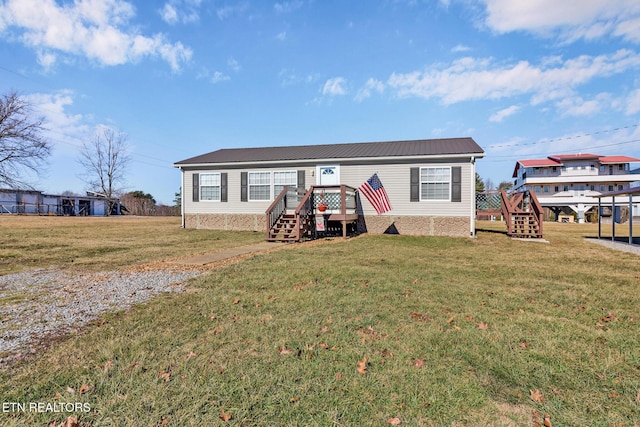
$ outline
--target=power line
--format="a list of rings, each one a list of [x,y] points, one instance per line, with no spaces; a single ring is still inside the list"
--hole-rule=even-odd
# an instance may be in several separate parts
[[[633,128],[637,128],[640,124],[634,124],[632,125],[624,126],[611,129],[604,130],[588,133],[577,135],[538,141],[532,142],[522,143],[500,144],[493,144],[486,147],[489,148],[506,148],[513,147],[530,146],[540,144],[545,144],[553,142],[563,141],[582,138],[585,137],[615,132],[629,129]],[[598,148],[597,146],[592,148]]]
[[[138,159],[132,159],[132,161],[139,163],[161,168],[173,169],[170,162],[165,162],[165,160],[156,158],[139,153],[131,152],[130,155],[132,156],[145,157],[165,163],[163,164],[158,164],[145,161]],[[59,139],[53,138],[48,138],[55,142],[68,145],[78,149],[82,148],[82,146],[74,144],[70,142]],[[70,138],[79,139],[79,138],[63,134],[59,132],[55,132]]]
[[[595,146],[590,146],[589,149],[605,148],[608,147],[624,145],[629,144],[636,143],[640,142],[640,139],[635,139],[633,140],[632,140],[620,142]],[[491,156],[492,159],[500,158],[509,159],[514,159],[522,157],[521,155],[507,155],[503,156]]]

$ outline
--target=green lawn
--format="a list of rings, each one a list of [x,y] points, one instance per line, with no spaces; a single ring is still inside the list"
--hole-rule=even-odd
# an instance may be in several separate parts
[[[188,293],[164,295],[130,311],[108,315],[86,331],[55,344],[46,354],[0,373],[2,402],[86,402],[91,411],[70,413],[0,412],[1,425],[47,425],[75,414],[81,425],[130,425],[337,426],[390,425],[398,422],[408,426],[541,426],[546,414],[553,426],[640,426],[640,260],[637,255],[613,251],[583,240],[598,233],[594,225],[545,224],[545,236],[549,244],[509,240],[502,232],[503,223],[481,223],[477,239],[369,235],[322,244],[294,245],[207,273],[191,282]]]

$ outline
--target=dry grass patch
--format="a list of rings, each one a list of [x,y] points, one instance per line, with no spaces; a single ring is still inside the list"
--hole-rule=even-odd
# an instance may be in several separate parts
[[[263,241],[263,233],[184,229],[180,228],[180,217],[53,217],[31,216],[0,216],[0,275],[32,268],[57,266],[62,268],[89,271],[111,270],[150,261],[216,251],[222,249]]]
[[[583,235],[593,235],[593,226],[545,225],[548,244],[514,241],[499,232],[480,232],[477,240],[402,236],[365,236],[328,245],[295,245],[207,273],[189,284],[199,292],[165,295],[129,312],[109,315],[84,334],[68,338],[48,354],[0,375],[0,392],[8,402],[52,401],[60,397],[88,403],[92,411],[76,414],[84,425],[394,425],[426,426],[527,425],[542,424],[547,413],[552,425],[636,426],[640,410],[640,329],[637,322],[640,303],[638,257],[584,242]],[[62,414],[1,414],[3,425],[43,424],[64,419]],[[500,224],[486,224],[481,227],[500,231]],[[76,392],[84,383],[90,388],[81,395]]]

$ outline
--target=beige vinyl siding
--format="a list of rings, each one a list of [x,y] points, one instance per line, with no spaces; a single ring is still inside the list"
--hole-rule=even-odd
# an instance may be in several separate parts
[[[355,187],[359,186],[374,173],[378,173],[379,178],[385,188],[391,204],[392,210],[382,215],[401,216],[469,216],[471,209],[470,204],[472,199],[470,179],[472,167],[469,162],[460,163],[449,162],[441,163],[413,163],[366,165],[342,165],[340,171],[342,183]],[[425,167],[454,167],[460,165],[462,182],[461,197],[461,202],[437,201],[430,201],[410,202],[410,169]],[[365,215],[377,215],[366,198],[362,197],[362,204]]]
[[[222,213],[245,214],[263,214],[269,206],[274,198],[273,189],[273,173],[271,177],[271,199],[268,201],[253,201],[241,202],[240,198],[241,178],[241,172],[266,171],[296,171],[302,169],[306,170],[305,179],[306,188],[315,183],[315,177],[311,176],[311,167],[285,167],[283,168],[261,168],[239,169],[218,169],[214,170],[210,169],[184,170],[184,174],[183,195],[182,199],[184,204],[185,213],[189,214],[200,213],[220,214]],[[227,186],[228,202],[210,201],[205,201],[193,202],[192,192],[193,186],[193,182],[192,178],[194,173],[227,173]]]
[[[472,175],[473,167],[467,159],[457,162],[431,162],[383,164],[340,164],[340,177],[341,183],[357,188],[376,171],[389,197],[392,210],[384,215],[401,216],[435,216],[468,217],[472,210],[473,196],[472,192],[475,179]],[[284,167],[233,169],[202,169],[184,170],[183,199],[185,214],[263,214],[274,198],[273,189],[273,173],[271,179],[271,201],[240,202],[241,172],[262,171],[282,171],[305,170],[305,185],[307,189],[316,183],[316,164],[307,163],[303,165],[288,165]],[[426,167],[454,167],[460,165],[462,182],[461,195],[461,202],[433,201],[410,202],[410,169]],[[228,202],[213,201],[192,202],[192,173],[213,173],[227,173],[227,182]],[[367,200],[363,196],[362,204],[365,215],[378,215]]]

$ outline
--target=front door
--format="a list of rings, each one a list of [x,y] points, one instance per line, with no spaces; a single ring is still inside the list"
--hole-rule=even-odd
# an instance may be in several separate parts
[[[339,165],[321,165],[317,167],[317,185],[340,185]]]

